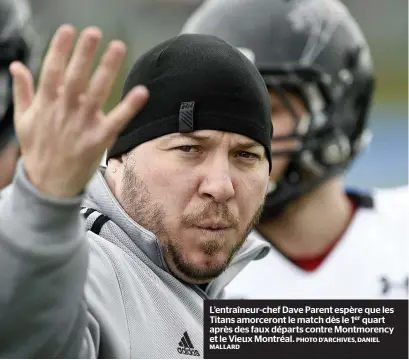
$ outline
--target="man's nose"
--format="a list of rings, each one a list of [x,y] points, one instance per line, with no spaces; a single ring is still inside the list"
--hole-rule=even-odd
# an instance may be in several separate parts
[[[202,197],[212,198],[215,202],[220,203],[225,203],[235,195],[235,191],[234,188],[228,160],[220,159],[216,159],[203,170],[205,174],[199,188],[199,195]]]

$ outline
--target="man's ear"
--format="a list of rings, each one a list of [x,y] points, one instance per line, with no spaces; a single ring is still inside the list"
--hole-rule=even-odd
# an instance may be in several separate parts
[[[118,161],[122,162],[121,163],[122,165],[129,156],[129,153],[125,153],[121,155],[120,155],[118,159]]]
[[[107,164],[107,168],[111,168],[112,169],[117,167],[123,164],[123,157],[121,156],[117,156],[119,157],[113,157],[108,160]]]

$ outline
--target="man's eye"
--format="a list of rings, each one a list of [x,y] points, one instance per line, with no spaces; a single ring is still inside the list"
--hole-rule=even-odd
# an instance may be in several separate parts
[[[249,159],[260,159],[260,156],[257,154],[245,151],[241,151],[237,153],[237,157],[238,156],[242,158]]]
[[[199,150],[197,146],[183,145],[185,146],[180,146],[175,149],[177,149],[183,152],[189,153],[198,152],[198,150]]]

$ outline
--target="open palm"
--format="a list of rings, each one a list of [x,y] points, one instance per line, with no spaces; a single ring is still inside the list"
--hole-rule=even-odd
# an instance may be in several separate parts
[[[13,98],[15,106],[14,117],[16,132],[21,148],[23,162],[26,173],[32,184],[45,194],[65,198],[75,196],[82,191],[95,172],[106,148],[111,146],[124,126],[141,109],[148,99],[148,90],[142,86],[136,86],[109,114],[104,114],[102,110],[104,104],[109,96],[117,74],[122,64],[126,50],[125,45],[119,41],[112,41],[107,47],[91,77],[92,65],[96,50],[101,38],[100,30],[93,27],[86,28],[80,35],[72,55],[70,56],[75,40],[75,29],[70,25],[62,25],[55,33],[43,63],[37,91],[34,95],[33,81],[30,72],[22,63],[14,62],[10,67],[13,79]]]

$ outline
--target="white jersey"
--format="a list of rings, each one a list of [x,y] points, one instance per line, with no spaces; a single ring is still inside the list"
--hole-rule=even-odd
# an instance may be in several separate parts
[[[355,299],[408,298],[409,238],[408,224],[409,216],[409,194],[408,187],[384,190],[376,190],[371,197],[361,197],[362,201],[348,229],[335,247],[316,270],[307,272],[298,267],[273,247],[265,258],[250,263],[226,288],[227,297],[237,299]],[[261,238],[259,232],[253,231],[250,236]]]

